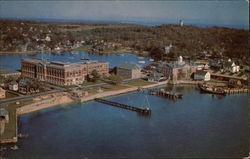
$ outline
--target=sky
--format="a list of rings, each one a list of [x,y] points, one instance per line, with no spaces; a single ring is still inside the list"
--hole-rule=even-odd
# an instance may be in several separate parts
[[[245,0],[214,0],[206,1],[202,0],[190,1],[181,1],[183,0],[173,1],[168,0],[166,1],[121,1],[117,0],[109,1],[60,1],[32,1],[28,0],[18,1],[12,1],[0,0],[0,18],[34,19],[60,20],[83,21],[107,21],[148,23],[173,24],[177,23],[181,18],[185,24],[221,25],[248,27],[249,25],[249,13],[248,4],[250,3]]]

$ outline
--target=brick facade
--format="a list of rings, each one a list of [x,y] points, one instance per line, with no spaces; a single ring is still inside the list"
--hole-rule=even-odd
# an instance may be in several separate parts
[[[94,69],[95,70],[102,76],[108,76],[109,68],[109,67],[108,63],[104,62],[90,62],[86,63],[80,62],[76,63],[60,62],[47,62],[40,59],[34,59],[28,58],[26,59],[22,59],[21,67],[22,75],[26,77],[31,77],[29,78],[37,79],[42,81],[46,81],[53,84],[62,85],[68,85],[79,84],[85,81],[87,75],[91,73]]]

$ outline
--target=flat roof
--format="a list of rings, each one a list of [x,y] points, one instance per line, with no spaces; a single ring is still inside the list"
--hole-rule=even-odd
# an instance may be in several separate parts
[[[19,71],[6,69],[7,68],[0,68],[0,74],[4,74],[15,73],[21,73]]]

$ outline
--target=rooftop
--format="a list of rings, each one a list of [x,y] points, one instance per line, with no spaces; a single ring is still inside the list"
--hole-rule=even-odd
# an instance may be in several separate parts
[[[0,68],[0,75],[3,74],[16,73],[20,73],[20,72],[13,70],[6,69],[4,68]]]
[[[119,68],[131,70],[134,69],[140,69],[140,66],[136,64],[132,63],[124,63],[122,64],[116,67],[118,67]]]
[[[201,70],[197,70],[195,74],[202,75],[204,76],[205,75],[209,72],[207,71]]]

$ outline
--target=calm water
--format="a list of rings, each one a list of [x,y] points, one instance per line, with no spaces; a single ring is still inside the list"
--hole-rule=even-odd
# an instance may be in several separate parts
[[[95,158],[164,158],[170,157],[181,158],[204,158],[206,157],[241,158],[248,155],[248,129],[247,125],[248,95],[231,95],[223,97],[206,94],[201,94],[194,86],[177,86],[177,91],[184,93],[183,100],[173,101],[155,96],[147,95],[152,111],[151,117],[143,117],[134,112],[117,108],[94,102],[82,103],[60,106],[24,115],[20,117],[20,132],[31,135],[29,138],[20,140],[18,144],[20,149],[16,151],[10,151],[3,154],[10,159],[81,159],[86,158],[90,159]],[[146,93],[139,93],[139,92],[107,98],[110,100],[137,106],[141,106],[146,104],[145,97]]]
[[[150,63],[149,58],[145,58],[136,56],[137,55],[127,53],[117,54],[112,54],[102,55],[90,53],[83,51],[76,51],[72,52],[64,52],[59,54],[51,53],[42,54],[40,53],[31,55],[23,54],[0,54],[0,67],[2,67],[15,70],[20,68],[20,62],[22,58],[42,58],[47,59],[51,61],[55,61],[74,62],[78,62],[82,61],[81,58],[88,58],[92,60],[95,60],[109,62],[110,67],[112,67],[116,66],[125,62],[129,62],[136,63],[142,66],[146,65]],[[140,61],[145,61],[145,64],[141,64],[137,63]]]

